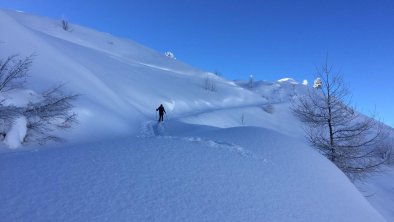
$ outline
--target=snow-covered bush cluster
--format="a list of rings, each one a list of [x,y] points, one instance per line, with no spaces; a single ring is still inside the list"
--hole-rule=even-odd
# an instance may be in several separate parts
[[[269,103],[265,105],[261,108],[267,113],[272,114],[274,112],[274,108],[272,104],[270,103]]]
[[[314,81],[314,83],[313,88],[318,89],[320,89],[322,85],[322,81],[321,78],[316,78]]]
[[[168,52],[165,52],[165,56],[170,57],[168,58],[176,59],[175,55],[170,51],[166,51]]]
[[[18,148],[22,143],[29,142],[33,142],[44,143],[49,140],[61,140],[53,132],[57,129],[63,129],[70,128],[76,121],[76,115],[70,111],[73,107],[72,103],[78,96],[74,94],[65,94],[62,90],[62,86],[57,86],[39,94],[31,90],[24,89],[25,84],[30,66],[32,62],[32,55],[21,60],[16,54],[5,59],[0,59],[0,138],[9,148]]]

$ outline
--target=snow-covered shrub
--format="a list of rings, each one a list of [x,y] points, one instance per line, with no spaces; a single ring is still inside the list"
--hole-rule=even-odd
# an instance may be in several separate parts
[[[313,88],[318,89],[320,89],[322,85],[322,81],[321,78],[316,78],[314,81],[314,83]]]
[[[272,114],[274,112],[274,108],[272,104],[267,104],[263,106],[262,109],[267,113]]]
[[[168,58],[176,59],[175,55],[170,51],[166,51],[168,52],[165,52],[165,56],[170,57]]]
[[[20,109],[12,105],[4,105],[5,99],[2,95],[3,93],[23,86],[28,76],[27,72],[32,61],[32,56],[27,57],[24,59],[16,59],[19,57],[16,55],[11,55],[4,59],[0,59],[0,138],[5,139],[14,121],[20,114]]]
[[[65,94],[62,90],[61,86],[50,89],[41,94],[37,94],[28,89],[28,95],[34,95],[32,98],[20,98],[29,96],[20,92],[27,91],[21,89],[26,81],[29,69],[32,62],[32,55],[23,59],[18,59],[18,56],[10,56],[3,60],[0,59],[0,137],[9,147],[14,148],[19,146],[24,142],[34,142],[43,143],[49,140],[61,140],[52,133],[55,129],[63,129],[70,128],[76,121],[76,115],[70,111],[73,107],[72,103],[78,96],[74,94]],[[12,101],[11,97],[16,97],[20,100],[28,100],[23,102],[19,101]]]
[[[248,82],[249,88],[251,88],[252,90],[254,82],[253,75],[250,75],[249,77],[249,81]]]
[[[62,21],[62,26],[63,30],[68,31],[69,30],[69,26],[68,21],[67,21],[63,19],[62,19],[61,23]]]
[[[65,19],[63,18],[61,21],[61,26],[64,31],[72,32],[73,31],[70,26],[69,22]]]
[[[48,90],[42,94],[42,101],[29,103],[23,111],[23,115],[27,118],[27,127],[28,131],[25,138],[26,142],[32,142],[36,141],[41,144],[42,144],[49,140],[60,141],[62,140],[52,132],[58,129],[63,130],[72,127],[76,122],[76,114],[70,111],[73,107],[72,102],[79,96],[75,94],[65,94],[62,89],[63,85],[61,85]]]
[[[0,119],[0,140],[3,140],[6,134],[5,133],[5,124],[4,119]],[[0,112],[1,114],[1,110]]]
[[[0,138],[3,139],[6,137],[8,131],[12,125],[14,120],[15,119],[19,116],[20,116],[21,111],[20,108],[10,105],[11,106],[2,105],[4,100],[0,102]]]
[[[204,81],[204,89],[208,91],[215,92],[217,91],[215,79],[213,77],[209,76],[207,76]]]
[[[14,119],[12,124],[6,135],[4,139],[5,144],[6,144],[12,149],[18,148],[24,141],[26,135],[27,129],[27,121],[25,117],[23,116],[19,116],[18,118]]]

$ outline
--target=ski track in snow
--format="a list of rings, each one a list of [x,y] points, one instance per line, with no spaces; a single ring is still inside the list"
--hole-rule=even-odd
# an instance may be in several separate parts
[[[238,154],[247,158],[255,159],[257,160],[261,160],[265,162],[267,162],[267,160],[254,154],[253,152],[249,151],[242,147],[235,144],[230,143],[226,142],[210,140],[209,139],[205,139],[198,137],[186,137],[166,136],[159,136],[159,138],[178,140],[189,142],[194,142],[199,143],[205,146],[224,149]]]
[[[165,129],[164,123],[157,124],[153,121],[149,121],[142,125],[141,134],[139,137],[145,138],[148,137],[154,137],[173,140],[179,140],[189,142],[199,143],[205,146],[210,147],[224,149],[228,151],[236,153],[244,157],[262,161],[266,163],[269,162],[265,158],[261,157],[246,149],[238,145],[232,143],[220,141],[216,141],[208,139],[204,139],[200,137],[186,137],[172,136],[164,135]]]
[[[257,103],[253,103],[246,105],[235,105],[222,107],[218,107],[207,109],[200,110],[196,111],[187,112],[177,116],[178,119],[185,118],[193,116],[197,116],[203,114],[208,114],[206,113],[228,110],[242,108],[247,108],[262,107],[266,105],[282,104],[279,102],[267,102],[261,103],[263,102],[259,102]]]

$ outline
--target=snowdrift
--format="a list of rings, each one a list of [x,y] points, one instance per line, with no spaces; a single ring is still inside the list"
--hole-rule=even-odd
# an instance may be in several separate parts
[[[3,221],[183,221],[370,221],[384,221],[339,170],[300,141],[272,131],[254,127],[243,127],[223,129],[172,122],[158,128],[162,135],[145,136],[134,138],[31,152],[0,156],[1,181],[0,188],[2,199],[0,203],[0,214]],[[152,128],[158,127],[153,123]]]

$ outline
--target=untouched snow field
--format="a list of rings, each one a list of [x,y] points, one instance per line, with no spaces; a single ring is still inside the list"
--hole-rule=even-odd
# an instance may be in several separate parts
[[[383,173],[379,174],[367,179],[367,181],[357,183],[357,186],[362,193],[379,212],[389,221],[394,221],[394,200],[393,196],[394,192],[394,168],[393,167],[389,168],[385,168]]]
[[[1,181],[0,186],[1,195],[0,214],[4,221],[193,221],[384,221],[341,172],[331,164],[300,141],[272,131],[253,127],[245,127],[220,129],[169,122],[155,130],[156,124],[152,124],[153,133],[137,138],[132,138],[51,149],[23,152],[11,153],[0,156]],[[167,128],[176,129],[177,133],[167,132]],[[154,134],[161,131],[162,136]]]
[[[246,81],[228,81],[211,73],[202,71],[133,42],[72,24],[71,31],[63,31],[60,21],[7,10],[0,10],[0,59],[19,52],[21,56],[35,54],[26,90],[17,93],[1,94],[4,104],[24,104],[33,98],[35,94],[57,83],[66,83],[68,90],[81,94],[74,111],[78,113],[80,124],[68,132],[61,132],[67,143],[42,146],[31,144],[11,150],[4,144],[0,145],[0,221],[358,221],[385,221],[341,171],[305,143],[301,126],[289,112],[291,98],[306,91],[307,87],[288,77],[273,83],[256,81],[251,89]],[[162,102],[167,112],[164,123],[157,124],[155,110]],[[15,134],[21,136],[25,132],[16,127]],[[384,202],[377,200],[373,205],[379,208]],[[390,213],[383,213],[387,220],[394,218]],[[390,212],[384,203],[381,209]],[[23,119],[18,119],[18,124],[23,124]]]

